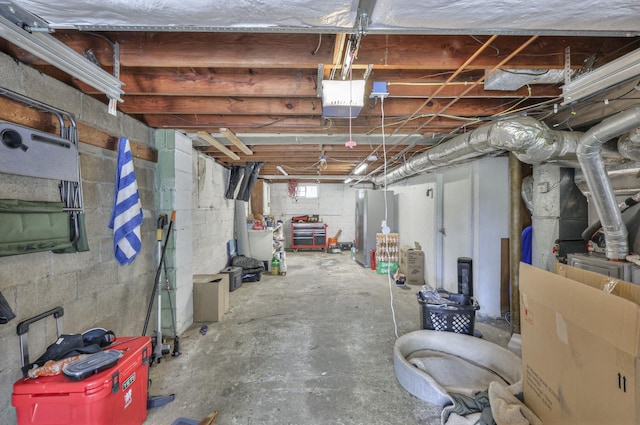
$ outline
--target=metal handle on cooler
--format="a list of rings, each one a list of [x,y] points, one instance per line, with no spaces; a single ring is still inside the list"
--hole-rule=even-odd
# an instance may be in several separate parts
[[[52,315],[56,320],[57,337],[61,335],[63,331],[62,318],[64,314],[64,309],[60,306],[23,321],[17,324],[17,333],[19,336],[22,367],[29,363],[29,356],[27,339],[24,335],[28,333],[30,325],[47,317]]]
[[[31,318],[18,323],[17,328],[17,334],[22,335],[28,332],[30,325],[47,317],[53,315],[56,320],[60,319],[64,315],[64,311],[63,307],[57,307],[55,308]],[[62,332],[60,323],[59,331]]]

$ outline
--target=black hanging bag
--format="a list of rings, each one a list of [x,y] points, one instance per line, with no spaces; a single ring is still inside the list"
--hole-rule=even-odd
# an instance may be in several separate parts
[[[0,324],[5,324],[16,317],[6,299],[0,291]]]

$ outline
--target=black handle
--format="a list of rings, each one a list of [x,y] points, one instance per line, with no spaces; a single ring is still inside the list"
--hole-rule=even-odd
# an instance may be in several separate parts
[[[57,319],[64,315],[64,309],[60,306],[40,314],[36,316],[18,323],[17,328],[17,335],[23,335],[28,332],[30,325],[51,315],[52,315]]]

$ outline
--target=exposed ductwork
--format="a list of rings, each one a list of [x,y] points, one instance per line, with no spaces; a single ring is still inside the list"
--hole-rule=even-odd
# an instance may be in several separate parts
[[[603,144],[626,133],[631,132],[620,139],[618,144],[621,155],[634,161],[640,158],[640,133],[636,129],[640,127],[640,107],[636,107],[606,119],[585,133],[575,132],[562,132],[549,129],[545,124],[527,116],[507,121],[500,121],[482,126],[467,134],[456,137],[443,144],[434,147],[424,154],[413,158],[385,175],[376,176],[372,180],[375,185],[389,184],[408,177],[483,156],[501,153],[507,151],[512,152],[520,161],[534,165],[549,161],[569,161],[577,157],[605,234],[607,259],[624,260],[629,252],[628,234],[615,198],[615,194],[607,173],[603,156]]]
[[[577,156],[599,217],[605,234],[606,248],[606,258],[617,260],[624,260],[629,252],[628,233],[622,219],[620,210],[616,201],[614,191],[606,171],[601,149],[602,144],[612,139],[630,131],[640,126],[640,106],[618,114],[606,119],[588,131],[580,138],[577,150]]]
[[[624,157],[632,160],[635,162],[640,162],[640,129],[635,129],[627,134],[626,134],[619,138],[617,145],[619,153]]]
[[[408,160],[402,165],[387,173],[386,178],[383,174],[372,178],[373,183],[380,186],[392,183],[408,177],[483,156],[502,153],[506,151],[513,152],[520,161],[531,164],[537,164],[551,160],[570,160],[575,159],[575,152],[581,132],[563,132],[549,129],[545,124],[531,117],[521,117],[514,119],[495,122],[481,126],[466,134],[458,136],[442,144],[435,146],[425,153]]]

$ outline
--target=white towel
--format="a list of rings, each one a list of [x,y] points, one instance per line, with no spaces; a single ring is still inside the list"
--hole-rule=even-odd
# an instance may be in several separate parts
[[[140,227],[142,223],[142,210],[129,142],[128,138],[119,138],[118,154],[115,184],[114,204],[109,226],[114,232],[114,255],[120,265],[130,264],[140,251],[142,246],[140,234]]]

